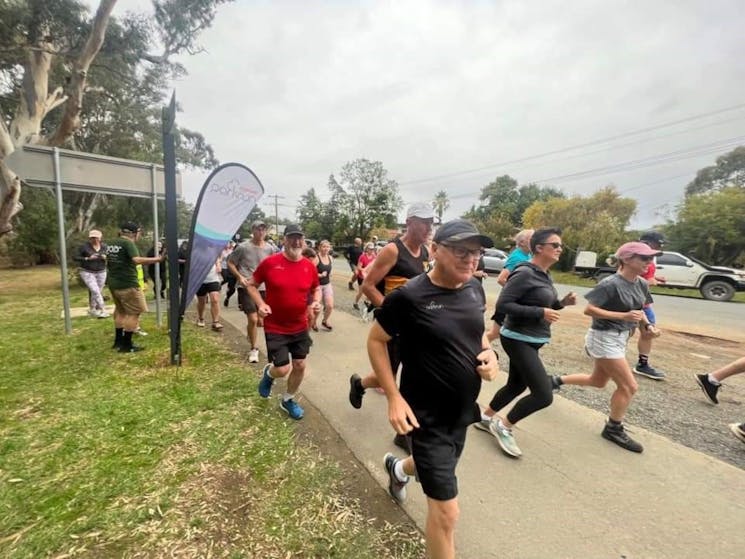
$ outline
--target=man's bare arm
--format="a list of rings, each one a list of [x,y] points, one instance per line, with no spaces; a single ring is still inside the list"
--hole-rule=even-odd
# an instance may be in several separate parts
[[[381,307],[385,295],[378,290],[377,285],[389,272],[395,264],[398,257],[398,249],[395,243],[389,243],[380,252],[372,263],[367,266],[367,271],[361,287],[363,293],[375,307]]]

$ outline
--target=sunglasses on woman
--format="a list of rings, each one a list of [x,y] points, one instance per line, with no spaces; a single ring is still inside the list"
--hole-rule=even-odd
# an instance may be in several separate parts
[[[563,244],[560,242],[546,242],[544,243],[538,243],[538,245],[545,246],[550,246],[555,249],[563,248]]]

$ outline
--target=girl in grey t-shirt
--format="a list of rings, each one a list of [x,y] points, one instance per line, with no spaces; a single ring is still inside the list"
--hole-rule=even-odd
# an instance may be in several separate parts
[[[615,252],[620,266],[616,274],[603,280],[585,296],[588,302],[584,313],[592,318],[592,323],[586,337],[585,351],[595,360],[592,374],[576,374],[553,378],[554,387],[558,388],[563,384],[568,384],[603,388],[610,380],[615,383],[616,389],[611,396],[609,418],[601,434],[606,439],[628,450],[639,453],[643,451],[642,445],[628,436],[623,427],[623,419],[638,386],[625,355],[626,344],[636,328],[654,329],[654,325],[649,323],[642,309],[643,305],[652,302],[646,281],[640,277],[646,270],[653,257],[661,253],[640,242],[631,242],[623,245]]]

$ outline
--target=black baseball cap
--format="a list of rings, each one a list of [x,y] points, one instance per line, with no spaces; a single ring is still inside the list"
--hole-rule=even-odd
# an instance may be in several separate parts
[[[140,226],[135,222],[132,221],[128,221],[121,224],[120,228],[121,232],[136,233],[140,230]]]
[[[298,224],[287,224],[284,231],[284,236],[296,235],[303,236],[305,235],[301,228]]]
[[[460,219],[456,219],[447,222],[440,226],[434,236],[434,242],[440,243],[457,242],[472,239],[476,239],[483,248],[490,248],[494,246],[492,239],[487,236],[480,234],[474,224],[466,220]]]
[[[659,232],[654,230],[650,230],[643,233],[640,237],[640,241],[645,242],[652,242],[661,245],[665,244],[665,238],[663,234]]]

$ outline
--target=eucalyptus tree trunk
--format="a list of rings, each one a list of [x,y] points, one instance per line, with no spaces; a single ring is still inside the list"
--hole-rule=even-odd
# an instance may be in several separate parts
[[[67,142],[80,125],[79,117],[86,85],[86,76],[91,63],[101,48],[112,10],[117,0],[101,0],[93,21],[90,33],[83,48],[73,60],[69,82],[65,89],[58,87],[49,93],[49,72],[53,58],[58,54],[56,47],[48,38],[50,34],[41,29],[36,35],[41,38],[29,47],[25,62],[19,106],[9,128],[0,121],[0,237],[13,231],[12,218],[23,208],[19,201],[21,189],[21,178],[6,164],[5,159],[14,151],[26,144],[38,144],[57,147]],[[47,137],[40,136],[42,123],[47,113],[64,104],[64,114],[57,129]]]

